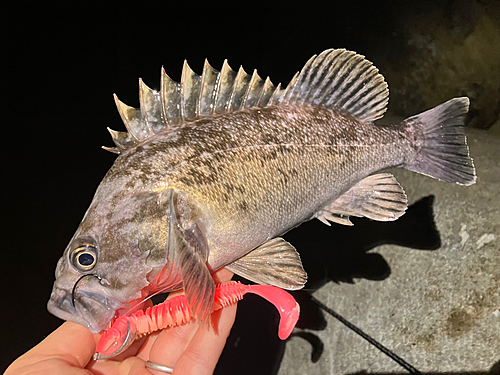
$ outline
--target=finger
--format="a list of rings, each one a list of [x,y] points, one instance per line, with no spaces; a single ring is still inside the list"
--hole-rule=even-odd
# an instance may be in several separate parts
[[[76,368],[82,369],[87,365],[95,350],[95,339],[93,334],[86,328],[78,324],[70,322],[65,322],[62,325],[39,344],[19,358],[11,365],[10,370],[15,373],[15,369],[27,368],[35,365],[39,367],[39,363],[45,366],[58,363],[59,370],[65,371],[69,374],[70,368],[76,371]]]
[[[164,365],[170,367],[174,367],[181,355],[186,350],[199,327],[199,321],[192,321],[184,325],[167,329],[159,333],[150,348],[149,354],[149,358],[144,358],[154,363]],[[157,373],[153,370],[151,370],[152,374]],[[143,358],[142,353],[139,356]]]
[[[150,354],[151,349],[155,342],[161,331],[156,331],[146,337],[141,347],[138,351],[136,355],[140,358],[145,361],[149,360]]]
[[[179,327],[173,327],[160,331],[155,332],[147,336],[147,339],[139,350],[137,356],[145,361],[150,360],[151,349],[154,347],[156,352],[153,356],[157,356],[158,346],[165,346],[177,350],[171,350],[165,353],[165,360],[176,361],[185,349],[196,332],[197,324],[186,324]],[[169,293],[167,300],[179,295],[184,294],[184,291],[182,289]],[[160,342],[157,345],[156,342],[159,336],[161,336]],[[192,323],[196,322],[188,322]]]
[[[185,325],[164,330],[158,334],[150,335],[145,343],[138,353],[138,357],[162,365],[170,367],[174,367],[181,356],[187,349],[191,341],[199,327],[199,322],[192,321]],[[225,269],[221,269],[213,274],[214,279],[216,283],[228,281],[232,278],[233,273]],[[179,290],[177,294],[169,294],[169,298],[183,292]],[[212,314],[213,318],[217,318],[218,314]],[[158,373],[154,370],[150,370],[153,374]]]
[[[212,275],[216,284],[229,281],[233,277],[234,273],[224,268],[223,268],[221,269],[220,269],[214,273]]]
[[[146,339],[146,337],[142,337],[144,338],[137,339],[123,352],[113,357],[112,356],[112,360],[117,361],[121,361],[129,357],[136,356],[143,346]],[[150,300],[148,300],[143,304],[142,309],[144,311],[146,311],[146,309],[152,307],[154,303]],[[123,335],[126,333],[122,333]]]
[[[53,358],[58,357],[64,360],[74,366],[82,368],[86,366],[95,351],[95,339],[93,334],[86,328],[79,324],[71,322],[65,322],[57,329],[38,345],[28,353],[32,352],[38,356],[49,357]]]
[[[133,356],[121,361],[111,360],[107,360],[92,362],[87,368],[95,374],[118,375],[151,375],[145,365],[145,361],[137,357]]]
[[[62,360],[53,358],[46,358],[42,360],[35,361],[29,364],[16,360],[6,371],[3,375],[40,374],[63,375],[92,375],[91,371],[84,369],[75,367]]]
[[[212,321],[218,321],[217,327],[212,327],[208,329],[204,326],[200,326],[185,352],[175,364],[174,370],[174,374],[195,374],[199,375],[208,374],[212,374],[223,350],[235,320],[237,304],[216,311],[212,315]]]

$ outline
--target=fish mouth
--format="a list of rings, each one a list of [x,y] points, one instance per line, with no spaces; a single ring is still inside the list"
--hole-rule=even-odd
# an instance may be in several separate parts
[[[48,311],[59,318],[80,324],[88,328],[91,333],[98,333],[108,326],[115,314],[116,309],[122,306],[101,293],[79,290],[76,296],[72,296],[71,292],[61,288],[54,287],[51,297],[47,305]]]

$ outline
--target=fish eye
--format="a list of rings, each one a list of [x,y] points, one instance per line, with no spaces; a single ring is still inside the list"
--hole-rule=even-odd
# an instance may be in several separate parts
[[[97,250],[95,246],[88,244],[80,246],[73,250],[70,255],[70,260],[73,266],[78,270],[82,272],[87,272],[93,269],[97,261]]]

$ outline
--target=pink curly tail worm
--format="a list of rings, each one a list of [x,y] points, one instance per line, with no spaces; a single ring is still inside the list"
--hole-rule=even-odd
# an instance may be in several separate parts
[[[158,330],[184,324],[194,318],[190,309],[185,295],[180,295],[149,308],[144,311],[140,310],[128,316],[122,316],[115,320],[111,326],[104,331],[96,347],[95,360],[108,359],[121,353],[126,349],[138,338]],[[280,313],[280,321],[278,329],[278,335],[281,340],[287,339],[291,333],[297,322],[300,314],[300,307],[291,294],[277,287],[264,285],[247,285],[232,281],[217,285],[215,290],[214,303],[212,312],[235,303],[243,298],[246,293],[252,293],[262,297],[274,305]]]

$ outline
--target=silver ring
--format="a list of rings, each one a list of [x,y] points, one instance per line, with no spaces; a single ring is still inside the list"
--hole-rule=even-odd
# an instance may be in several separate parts
[[[163,365],[160,365],[148,360],[146,363],[146,367],[169,374],[172,374],[174,369]]]

